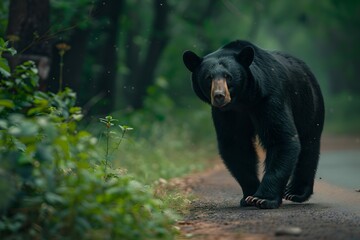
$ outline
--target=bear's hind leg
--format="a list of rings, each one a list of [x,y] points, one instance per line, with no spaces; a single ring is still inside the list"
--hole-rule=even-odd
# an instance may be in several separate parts
[[[283,198],[295,202],[304,202],[308,200],[313,193],[313,189],[314,181],[318,163],[320,151],[320,137],[316,137],[306,141],[302,141],[302,145],[301,150],[297,164],[292,175],[289,183],[286,188],[285,193]]]

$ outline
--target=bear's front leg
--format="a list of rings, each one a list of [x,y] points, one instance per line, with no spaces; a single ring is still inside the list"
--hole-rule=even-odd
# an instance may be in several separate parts
[[[219,141],[219,149],[224,163],[230,172],[240,185],[243,193],[243,197],[240,201],[240,207],[252,206],[245,201],[248,196],[252,196],[256,192],[259,187],[260,182],[257,175],[257,156],[255,151],[253,147],[251,139],[245,140],[243,141],[239,139],[233,139],[232,141],[224,143]]]
[[[257,155],[253,144],[254,130],[252,124],[248,115],[236,113],[237,112],[222,112],[214,108],[212,112],[213,116],[213,119],[217,135],[218,145],[220,154],[227,168],[241,186],[243,193],[243,197],[240,202],[240,207],[251,206],[244,200],[255,193],[259,186],[259,180],[257,174]]]
[[[262,180],[258,189],[254,195],[248,196],[245,200],[246,204],[255,206],[259,208],[270,209],[277,208],[281,205],[282,201],[282,197],[287,183],[295,165],[300,149],[300,144],[296,142],[290,143],[284,143],[267,148],[267,156],[265,162],[265,174]]]
[[[277,208],[281,205],[284,192],[287,183],[294,168],[301,149],[300,142],[295,131],[291,134],[285,132],[280,138],[274,135],[271,143],[266,147],[267,149],[265,163],[265,174],[258,189],[254,195],[248,196],[244,201],[249,205],[255,206],[259,208],[267,208],[265,209]],[[278,130],[277,134],[282,131]]]
[[[268,101],[268,105],[262,106],[257,109],[252,118],[256,127],[260,140],[266,150],[265,169],[265,173],[259,187],[255,193],[245,198],[246,204],[258,207],[259,208],[265,208],[269,209],[274,208],[278,208],[282,202],[282,198],[285,190],[286,185],[294,169],[300,153],[301,147],[299,138],[291,112],[289,107],[279,101]]]

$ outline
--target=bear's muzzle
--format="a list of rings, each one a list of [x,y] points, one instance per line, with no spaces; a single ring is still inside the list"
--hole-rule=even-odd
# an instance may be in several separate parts
[[[214,106],[219,108],[224,106],[229,103],[230,103],[231,99],[229,91],[227,85],[226,80],[223,78],[217,78],[219,79],[215,79],[212,81],[211,90],[211,104]]]

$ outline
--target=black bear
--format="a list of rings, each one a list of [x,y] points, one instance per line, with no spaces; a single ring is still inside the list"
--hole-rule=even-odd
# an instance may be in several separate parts
[[[199,98],[212,106],[212,116],[217,136],[219,152],[227,168],[239,183],[243,191],[243,197],[240,202],[240,206],[255,206],[259,208],[278,208],[281,204],[283,198],[295,202],[303,202],[309,199],[313,191],[314,180],[320,153],[320,141],[324,120],[324,104],[321,91],[314,75],[303,61],[283,52],[264,50],[247,41],[236,40],[201,58],[191,51],[186,51],[183,55],[184,64],[192,72],[192,83],[193,89]],[[254,146],[254,139],[257,134],[262,146],[266,149],[265,172],[261,183],[258,177],[257,172],[258,159]]]

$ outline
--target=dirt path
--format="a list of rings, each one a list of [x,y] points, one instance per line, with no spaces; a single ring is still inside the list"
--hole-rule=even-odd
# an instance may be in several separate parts
[[[264,210],[253,207],[247,208],[239,208],[239,201],[242,195],[240,188],[219,160],[215,168],[201,174],[190,177],[189,184],[196,199],[192,202],[190,212],[183,221],[178,223],[182,233],[182,238],[201,239],[319,239],[360,239],[360,193],[353,190],[344,189],[333,186],[321,180],[317,181],[315,185],[315,193],[308,203],[297,204],[285,201],[279,209],[271,210]],[[285,235],[280,236],[276,235],[281,233],[281,229],[285,229]],[[300,231],[297,236],[294,235],[296,231]],[[294,231],[286,234],[286,231]]]

